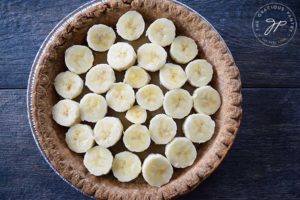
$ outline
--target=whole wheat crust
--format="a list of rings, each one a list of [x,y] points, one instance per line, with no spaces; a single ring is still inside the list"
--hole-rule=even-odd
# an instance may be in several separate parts
[[[226,45],[217,32],[203,19],[197,14],[178,4],[171,1],[157,0],[111,0],[88,8],[84,13],[77,14],[72,21],[59,29],[50,42],[47,43],[38,61],[32,84],[31,101],[31,114],[33,121],[33,129],[41,149],[49,161],[61,176],[84,193],[99,199],[169,199],[188,192],[192,190],[215,170],[228,152],[233,142],[240,124],[242,111],[241,106],[242,100],[240,74]],[[88,28],[97,23],[104,23],[114,27],[119,17],[130,9],[136,10],[142,14],[146,21],[153,21],[158,18],[165,17],[170,19],[174,22],[179,33],[193,38],[196,42],[200,51],[199,56],[208,60],[214,67],[213,87],[219,91],[222,99],[222,106],[213,117],[216,123],[216,130],[213,138],[199,148],[197,159],[193,165],[185,169],[177,170],[169,183],[159,188],[150,186],[141,178],[129,183],[120,183],[110,175],[99,177],[91,176],[82,164],[83,156],[70,151],[65,144],[64,137],[65,128],[61,127],[54,122],[51,115],[52,106],[58,101],[58,97],[53,87],[53,80],[59,72],[65,70],[64,59],[64,51],[73,44],[85,44],[85,38]]]

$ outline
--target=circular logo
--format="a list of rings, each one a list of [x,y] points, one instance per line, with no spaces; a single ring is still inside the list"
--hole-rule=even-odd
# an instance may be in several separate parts
[[[275,47],[281,46],[288,43],[293,37],[296,31],[297,27],[297,23],[296,18],[294,14],[291,9],[286,6],[282,4],[276,3],[271,3],[263,6],[256,12],[252,22],[252,26],[254,34],[259,41],[266,46]]]

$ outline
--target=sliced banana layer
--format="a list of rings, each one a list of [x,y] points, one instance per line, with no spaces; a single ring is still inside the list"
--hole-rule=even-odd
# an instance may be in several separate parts
[[[167,57],[167,53],[165,50],[165,49],[158,45],[153,43],[148,43],[144,44],[138,48],[137,53],[138,66],[143,68],[147,70],[148,71],[153,72],[157,71],[161,68],[163,67],[163,66],[166,62]]]
[[[210,86],[203,86],[195,90],[193,94],[194,108],[198,113],[203,113],[209,115],[211,115],[215,113],[219,108],[221,104],[221,98],[218,92]]]
[[[102,52],[106,51],[114,44],[116,37],[116,35],[113,29],[110,27],[103,24],[96,24],[98,25],[94,25],[88,30],[87,35],[87,42],[89,47],[95,51]]]
[[[172,140],[175,136],[177,131],[177,126],[175,121],[170,117],[164,114],[159,114],[157,115],[151,119],[149,126],[149,130],[151,139],[157,144],[166,144]]]
[[[68,71],[65,72],[62,72],[57,75],[54,81],[54,86],[57,93],[62,97],[67,99],[71,99],[75,98],[81,94],[83,87],[83,80],[76,74],[72,72]]]
[[[112,117],[105,117],[97,122],[95,126],[93,131],[94,135],[94,138],[97,144],[99,145],[107,148],[112,146],[116,144],[120,139],[122,135],[123,131],[123,126],[121,122],[118,118]]]
[[[163,68],[160,69],[159,76],[161,84],[166,88],[170,90],[173,89],[181,88],[185,83],[187,81],[187,77],[185,72],[180,65],[176,65],[171,63],[166,63]]]
[[[149,84],[139,89],[136,94],[136,99],[138,104],[143,108],[147,110],[152,111],[159,109],[162,105],[163,104],[164,96],[162,90],[157,86],[153,84]]]
[[[188,37],[184,36],[177,36],[171,45],[170,52],[171,58],[178,63],[183,64],[185,64],[195,58],[198,53],[198,49],[196,44],[194,40]]]
[[[130,44],[123,42],[119,42],[111,46],[107,54],[107,61],[110,66],[117,71],[120,71],[125,70],[130,67],[135,63],[136,59],[136,54],[133,48]]]
[[[145,122],[147,118],[147,111],[140,106],[138,105],[136,105],[132,107],[126,112],[125,118],[129,121],[135,124],[141,124]]]
[[[109,90],[112,85],[116,80],[116,78],[113,70],[109,65],[105,64],[98,64],[90,69],[86,75],[86,80],[85,85],[92,91],[99,94],[104,93],[108,90]]]
[[[127,69],[127,70],[124,77],[124,82],[130,85],[134,88],[140,88],[144,86],[150,82],[151,78],[149,74],[142,68],[140,67],[134,66]]]
[[[167,158],[174,167],[179,168],[184,168],[192,165],[194,162],[197,156],[197,152],[195,147],[192,142],[188,139],[184,137],[177,137],[172,140],[172,142],[166,145],[165,154]]]
[[[146,35],[151,42],[159,45],[163,47],[167,46],[171,44],[175,38],[176,30],[176,28],[174,24],[171,20],[165,18],[162,18],[155,20],[149,27],[146,32]]]
[[[90,173],[96,176],[100,176],[108,173],[111,169],[112,165],[113,157],[110,151],[107,149],[103,147],[99,146],[95,146],[87,151],[84,157],[83,163]]]
[[[133,152],[141,152],[147,149],[150,145],[151,141],[149,131],[147,127],[143,125],[138,124],[134,124],[127,128],[125,132],[124,131],[123,142],[127,149]]]
[[[137,178],[141,171],[141,162],[138,156],[130,152],[126,151],[122,152],[121,152],[115,155],[115,157],[113,161],[112,168],[113,175],[121,182],[128,182],[136,178]]]
[[[163,107],[166,114],[173,118],[177,119],[181,119],[187,116],[190,112],[193,106],[193,101],[191,96],[188,91],[187,91],[183,89],[175,89],[169,91],[165,94],[165,98],[163,102]]]
[[[117,31],[118,34],[124,39],[131,41],[138,39],[143,33],[145,28],[145,23],[141,14],[136,11],[128,11],[128,12],[122,15],[119,19],[116,25]]]
[[[135,96],[134,91],[130,85],[123,83],[115,83],[107,93],[106,95],[106,99],[108,106],[117,112],[123,112],[129,109],[134,104],[135,100]]]
[[[188,116],[185,121],[183,125],[183,131],[186,137],[190,139],[192,142],[199,143],[203,143],[209,140],[212,136],[214,132],[215,128],[215,122],[212,120],[210,116],[203,114],[193,114],[189,116]]]
[[[69,148],[73,151],[77,153],[84,153],[88,150],[93,147],[94,143],[93,132],[90,126],[82,124],[77,124],[69,128],[66,134],[65,140]]]
[[[58,103],[53,106],[52,110],[52,114],[53,118],[59,125],[68,127],[80,122],[80,113],[79,104],[76,102],[72,100],[66,99],[62,100],[61,99]]]
[[[169,182],[173,174],[173,169],[169,161],[163,156],[159,154],[150,154],[144,161],[142,167],[142,174],[147,183],[148,183],[153,186],[159,187]]]
[[[209,63],[204,59],[198,59],[189,63],[185,69],[186,74],[189,82],[192,86],[199,87],[207,85],[211,80],[213,75],[213,69],[211,64]]]
[[[93,93],[89,93],[85,95],[84,95],[82,99],[80,101],[80,106],[79,104],[80,110],[80,112],[81,120],[91,122],[96,122],[101,119],[106,115],[107,111],[107,104],[104,97],[100,95]]]
[[[80,45],[74,45],[70,47],[65,51],[65,63],[67,67],[70,71],[75,73],[78,74],[86,73],[92,66],[94,61],[94,57],[92,52],[88,47]]]

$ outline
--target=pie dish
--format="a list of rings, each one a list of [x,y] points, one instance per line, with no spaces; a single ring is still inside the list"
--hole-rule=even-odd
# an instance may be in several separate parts
[[[233,142],[240,124],[242,111],[241,106],[241,84],[239,72],[225,43],[217,32],[206,20],[193,10],[175,1],[153,0],[144,1],[140,0],[115,0],[109,1],[96,1],[86,4],[70,15],[55,27],[43,44],[33,64],[28,87],[28,112],[33,134],[37,144],[45,158],[57,173],[65,180],[87,195],[102,199],[169,199],[187,193],[193,189],[213,172],[224,158]],[[141,177],[129,183],[120,183],[109,174],[101,177],[96,177],[89,174],[82,163],[83,157],[69,150],[64,140],[65,128],[58,125],[52,120],[51,109],[59,98],[54,89],[53,82],[57,74],[65,70],[64,53],[67,48],[74,44],[85,44],[87,30],[96,23],[102,23],[114,27],[120,16],[130,10],[135,10],[141,13],[146,21],[151,21],[163,17],[168,18],[174,22],[179,33],[193,38],[196,42],[200,51],[198,56],[209,61],[214,66],[214,75],[211,85],[218,90],[222,99],[222,104],[218,112],[212,116],[216,123],[214,136],[209,142],[197,146],[198,155],[194,164],[190,167],[174,171],[173,177],[169,183],[159,188],[148,185]],[[163,151],[157,145],[149,149],[155,153]],[[119,148],[117,144],[112,152],[118,152]],[[143,160],[148,152],[140,154]],[[96,59],[100,62],[103,58],[99,55]],[[177,123],[181,125],[182,121],[178,120]]]

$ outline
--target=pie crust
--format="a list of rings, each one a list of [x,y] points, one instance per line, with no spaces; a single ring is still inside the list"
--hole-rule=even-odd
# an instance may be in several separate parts
[[[192,190],[211,174],[219,165],[232,145],[239,127],[242,113],[241,104],[242,99],[240,74],[231,54],[221,37],[207,21],[194,11],[176,2],[165,0],[112,0],[103,2],[94,2],[83,11],[73,15],[71,19],[56,29],[56,31],[42,48],[39,56],[37,56],[29,82],[28,104],[29,110],[29,116],[32,127],[33,134],[41,151],[45,158],[60,176],[87,195],[100,199],[169,199],[186,193]],[[196,161],[192,166],[184,169],[175,169],[171,181],[161,187],[154,187],[146,183],[140,175],[136,180],[128,183],[121,183],[110,174],[100,177],[96,177],[88,173],[82,162],[84,156],[71,152],[64,141],[64,136],[67,129],[58,125],[53,121],[51,113],[53,105],[57,102],[59,98],[54,89],[53,82],[58,73],[66,70],[64,62],[64,51],[73,44],[86,44],[86,35],[88,28],[95,24],[104,23],[114,28],[119,17],[129,10],[136,10],[142,14],[146,22],[150,22],[162,17],[168,18],[175,23],[177,30],[177,35],[183,35],[193,38],[197,43],[199,50],[199,57],[208,60],[214,68],[214,73],[211,85],[221,94],[222,104],[219,110],[213,117],[216,123],[216,128],[213,138],[208,142],[197,146],[198,154]],[[162,150],[152,146],[150,151],[157,152]],[[113,155],[117,151],[112,149]],[[142,159],[146,156],[141,154]]]

